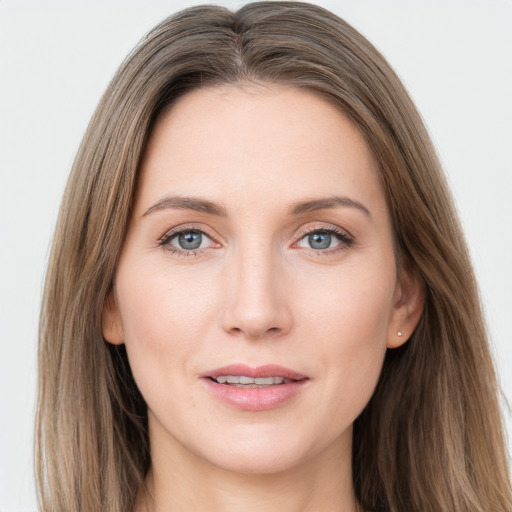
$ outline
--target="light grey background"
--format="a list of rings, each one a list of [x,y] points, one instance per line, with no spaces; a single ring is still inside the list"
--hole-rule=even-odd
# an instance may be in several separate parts
[[[31,456],[36,379],[36,336],[41,289],[49,246],[63,188],[78,144],[99,98],[117,66],[142,35],[165,16],[192,3],[184,1],[14,1],[0,0],[0,403],[0,512],[36,511]],[[326,0],[317,2],[345,18],[370,39],[391,62],[408,87],[428,125],[448,175],[465,228],[480,284],[496,361],[505,395],[512,399],[512,351],[510,321],[512,306],[512,1],[508,0],[424,0],[392,1]],[[219,4],[236,8],[244,2],[223,1]],[[512,432],[511,414],[506,411],[507,429]]]

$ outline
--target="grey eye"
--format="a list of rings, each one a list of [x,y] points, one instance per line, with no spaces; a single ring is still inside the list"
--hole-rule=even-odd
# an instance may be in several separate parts
[[[332,234],[325,232],[317,232],[308,235],[308,242],[310,247],[314,249],[318,249],[320,250],[330,248],[332,240]]]
[[[205,233],[201,229],[187,228],[182,228],[184,229],[174,231],[163,237],[159,244],[161,246],[165,247],[172,252],[183,255],[192,256],[196,254],[195,251],[217,247],[219,246]]]
[[[185,251],[190,251],[203,248],[207,243],[210,239],[200,231],[183,231],[173,235],[163,242],[177,249]]]
[[[201,232],[195,231],[188,231],[186,232],[178,233],[177,240],[178,247],[184,250],[193,250],[197,249],[201,247],[203,236]]]
[[[340,232],[326,228],[324,229],[318,229],[305,235],[296,243],[296,247],[301,247],[314,250],[319,252],[334,249],[339,246],[348,247],[352,245],[353,240],[350,236]]]

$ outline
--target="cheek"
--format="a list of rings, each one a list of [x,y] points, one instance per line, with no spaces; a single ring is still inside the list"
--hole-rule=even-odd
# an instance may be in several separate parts
[[[381,343],[385,344],[387,335],[388,327],[393,308],[393,299],[395,284],[394,266],[385,264],[372,259],[365,264],[353,265],[340,271],[335,271],[328,274],[315,276],[314,282],[302,283],[297,287],[297,291],[308,290],[308,294],[301,295],[298,303],[307,304],[307,311],[301,316],[311,319],[312,324],[322,328],[327,331],[329,339],[339,339],[342,344],[361,346],[368,344]]]
[[[188,345],[192,335],[201,329],[201,320],[209,314],[208,306],[212,301],[207,289],[200,289],[199,279],[191,278],[190,273],[182,272],[168,264],[162,263],[149,264],[145,262],[140,263],[127,261],[119,270],[116,288],[126,342],[133,344],[143,345],[152,350],[169,350],[173,346]],[[129,271],[137,267],[137,272]]]
[[[134,378],[145,399],[151,407],[151,402],[167,395],[169,386],[190,374],[187,370],[192,355],[199,351],[205,337],[205,325],[211,324],[211,313],[205,308],[212,300],[192,291],[193,284],[180,278],[180,273],[175,270],[171,276],[168,269],[150,265],[148,271],[141,265],[137,265],[138,272],[130,272],[129,268],[134,268],[134,264],[119,268],[116,289],[121,317],[125,344]]]
[[[310,337],[317,346],[315,357],[319,359],[320,366],[319,373],[324,376],[329,393],[325,395],[325,407],[328,400],[340,401],[342,407],[339,411],[346,418],[353,420],[362,410],[370,398],[380,375],[385,354],[389,323],[392,311],[394,285],[393,274],[376,264],[372,273],[371,267],[361,272],[352,272],[330,280],[324,287],[325,293],[318,293],[309,300],[313,306],[308,313]]]

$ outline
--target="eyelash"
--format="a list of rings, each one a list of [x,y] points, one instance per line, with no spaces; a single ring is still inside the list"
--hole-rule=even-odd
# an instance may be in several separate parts
[[[164,248],[170,252],[178,256],[195,256],[204,250],[204,248],[192,249],[188,250],[184,249],[178,249],[172,246],[170,242],[181,234],[192,233],[197,233],[208,238],[213,242],[216,243],[213,237],[203,230],[193,226],[180,226],[164,234],[158,241],[158,245]]]
[[[340,244],[333,248],[321,249],[317,249],[302,247],[307,251],[317,256],[329,255],[334,254],[347,249],[353,245],[355,241],[353,237],[347,232],[334,227],[322,226],[315,226],[302,230],[299,234],[297,239],[292,245],[292,247],[296,246],[306,237],[315,233],[333,235],[340,241]],[[187,257],[192,256],[196,256],[207,248],[201,248],[188,250],[184,249],[178,249],[172,246],[170,242],[175,238],[181,234],[190,233],[197,233],[210,239],[213,243],[217,243],[214,238],[202,229],[192,226],[182,226],[174,229],[164,234],[158,241],[158,246],[164,247],[165,249],[178,256],[182,256]]]
[[[294,242],[293,246],[297,245],[300,242],[306,237],[314,233],[333,235],[340,241],[340,244],[332,248],[323,249],[303,248],[311,254],[318,256],[327,256],[335,254],[348,249],[355,244],[354,237],[347,232],[336,227],[320,225],[307,228],[301,231],[296,242]]]

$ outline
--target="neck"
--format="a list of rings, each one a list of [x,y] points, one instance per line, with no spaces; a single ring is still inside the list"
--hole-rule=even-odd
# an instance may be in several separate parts
[[[277,473],[253,474],[233,472],[216,466],[192,453],[175,440],[152,446],[152,465],[146,480],[146,488],[139,493],[136,512],[178,512],[198,510],[208,510],[212,512],[263,512],[273,508],[283,512],[311,512],[321,510],[325,512],[355,512],[359,510],[353,491],[351,464],[351,431],[329,446],[327,453],[319,453],[298,465]]]

